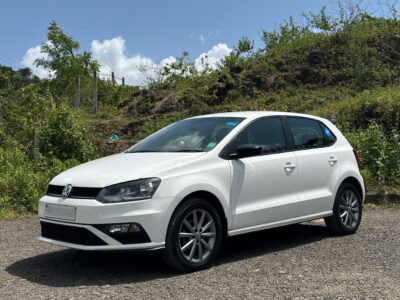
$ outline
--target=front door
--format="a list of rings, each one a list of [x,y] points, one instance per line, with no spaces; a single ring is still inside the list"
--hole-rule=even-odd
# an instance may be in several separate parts
[[[258,145],[263,148],[263,154],[230,161],[232,178],[231,191],[231,197],[230,197],[233,219],[233,229],[235,229],[264,224],[294,218],[298,216],[297,182],[297,173],[296,158],[293,152],[287,152],[287,145],[280,117],[264,117],[256,120],[246,127],[231,143],[228,147],[233,152],[238,147],[245,144]]]

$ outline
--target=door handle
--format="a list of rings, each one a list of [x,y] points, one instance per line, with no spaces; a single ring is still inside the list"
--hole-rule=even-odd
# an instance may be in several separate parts
[[[295,170],[296,165],[290,162],[287,162],[285,166],[284,167],[284,168],[286,172],[291,172],[294,168]]]
[[[331,156],[328,161],[330,162],[328,163],[332,166],[334,166],[337,162],[338,161],[335,157]]]

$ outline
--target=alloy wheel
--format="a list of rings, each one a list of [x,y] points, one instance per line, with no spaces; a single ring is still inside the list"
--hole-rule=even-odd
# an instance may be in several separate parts
[[[188,213],[183,220],[180,226],[179,233],[179,248],[184,258],[189,262],[196,263],[203,263],[211,253],[215,245],[216,233],[216,229],[215,222],[211,215],[205,209],[195,209]]]
[[[358,220],[359,220],[360,210],[360,206],[359,201],[356,194],[351,190],[348,190],[344,191],[340,199],[339,208],[340,219],[343,225],[348,228],[351,229],[357,226]]]

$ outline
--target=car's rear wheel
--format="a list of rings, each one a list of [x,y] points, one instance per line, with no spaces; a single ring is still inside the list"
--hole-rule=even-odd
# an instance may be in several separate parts
[[[337,193],[333,209],[333,216],[325,218],[325,222],[329,230],[335,234],[343,235],[355,233],[357,230],[360,224],[362,216],[362,202],[361,195],[354,186],[348,183],[343,183],[340,187]]]
[[[166,247],[164,251],[164,259],[169,265],[177,269],[185,271],[195,271],[210,266],[220,249],[223,236],[221,218],[214,206],[205,200],[201,199],[191,198],[180,205],[173,215],[170,222],[166,239]]]

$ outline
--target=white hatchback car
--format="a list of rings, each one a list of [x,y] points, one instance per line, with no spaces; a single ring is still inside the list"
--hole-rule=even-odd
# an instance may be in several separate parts
[[[225,237],[321,218],[325,218],[328,228],[337,234],[350,234],[355,232],[360,224],[365,191],[363,180],[359,172],[357,154],[339,130],[328,120],[308,115],[274,112],[238,112],[215,114],[190,118],[165,127],[141,141],[125,152],[89,162],[66,171],[52,179],[45,196],[39,201],[39,214],[41,226],[40,240],[67,247],[86,250],[162,249],[167,262],[178,269],[190,271],[209,266],[219,251]]]

